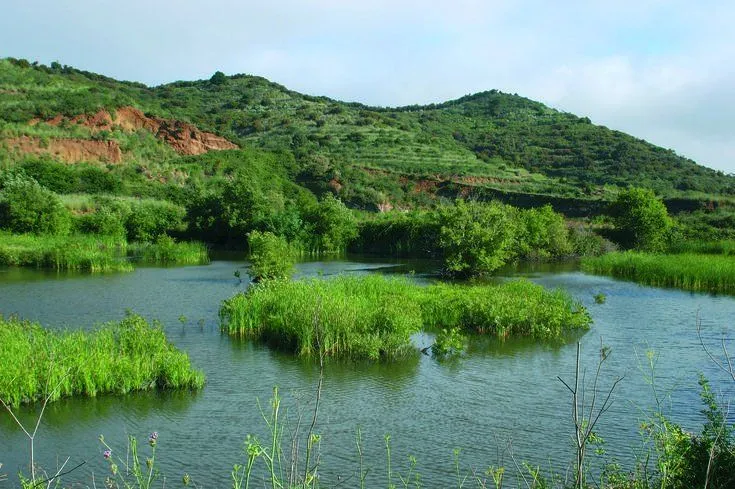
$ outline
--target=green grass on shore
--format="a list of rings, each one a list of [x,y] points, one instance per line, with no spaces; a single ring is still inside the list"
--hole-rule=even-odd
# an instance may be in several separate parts
[[[200,242],[177,242],[165,235],[161,235],[154,243],[129,243],[127,251],[128,254],[135,263],[190,265],[205,264],[209,263],[208,251],[206,245]]]
[[[197,242],[177,242],[166,236],[162,236],[152,243],[127,243],[124,239],[116,237],[91,235],[75,235],[65,236],[22,234],[15,234],[0,232],[0,266],[14,266],[95,272],[132,271],[134,265],[130,262],[153,264],[178,264],[182,265],[208,263],[209,259],[206,246]]]
[[[127,244],[122,238],[80,235],[59,236],[0,233],[0,265],[45,268],[61,270],[75,270],[95,272],[124,271],[130,271],[134,268],[126,258],[125,260]]]
[[[204,374],[192,368],[188,355],[178,350],[168,342],[162,328],[156,324],[151,325],[139,315],[129,315],[121,321],[106,324],[92,331],[55,331],[46,329],[36,323],[12,318],[0,318],[0,397],[7,403],[15,406],[44,399],[48,394],[52,400],[75,395],[95,396],[106,393],[120,393],[157,388],[201,388],[204,383]]]
[[[616,252],[597,257],[583,258],[582,269],[586,272],[631,280],[649,285],[680,288],[686,290],[735,294],[735,258],[727,256],[685,253],[673,255],[654,254],[635,252]]]
[[[465,332],[492,334],[499,337],[528,336],[539,338],[556,338],[569,329],[586,329],[591,321],[585,309],[563,291],[549,291],[527,281],[512,282],[500,285],[435,285],[424,287],[403,279],[371,275],[358,277],[342,276],[327,280],[267,281],[224,301],[220,310],[223,329],[230,334],[255,339],[302,356],[324,355],[344,358],[377,360],[397,357],[416,350],[410,343],[410,336],[424,328],[460,328]]]

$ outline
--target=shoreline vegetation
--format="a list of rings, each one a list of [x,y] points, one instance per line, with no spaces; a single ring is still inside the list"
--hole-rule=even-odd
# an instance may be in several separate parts
[[[628,251],[611,253],[598,257],[586,257],[582,259],[582,271],[600,275],[607,275],[653,286],[670,287],[700,292],[735,294],[735,260],[728,255],[682,253],[672,255],[666,254]]]
[[[124,239],[111,236],[83,235],[58,236],[52,235],[16,234],[0,232],[0,266],[12,266],[95,272],[126,272],[134,270],[134,263],[169,265],[205,264],[209,262],[207,247],[200,242],[177,242],[165,235],[159,236],[155,241],[142,243],[138,242],[129,243]]]
[[[204,374],[192,367],[188,354],[179,350],[168,341],[161,326],[155,322],[151,324],[139,315],[130,314],[120,321],[107,323],[91,331],[75,330],[49,330],[34,322],[0,316],[0,342],[3,346],[3,360],[0,364],[0,399],[12,406],[40,401],[48,395],[50,401],[75,395],[94,396],[107,393],[122,394],[135,391],[154,389],[198,389],[204,385]]]
[[[379,275],[353,276],[342,275],[331,279],[288,280],[267,280],[223,302],[219,312],[223,331],[233,336],[249,338],[304,357],[330,357],[356,359],[385,360],[404,356],[416,351],[410,340],[412,334],[425,330],[437,331],[437,341],[447,341],[451,347],[466,334],[486,334],[498,337],[525,336],[540,339],[557,339],[569,332],[588,329],[591,319],[585,308],[562,290],[549,291],[528,281],[516,281],[495,285],[451,285],[441,284],[422,286],[401,278],[387,278]]]

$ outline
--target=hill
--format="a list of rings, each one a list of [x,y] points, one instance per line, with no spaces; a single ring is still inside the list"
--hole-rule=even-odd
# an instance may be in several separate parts
[[[160,198],[184,203],[190,187],[215,184],[249,161],[269,162],[275,179],[305,188],[316,194],[335,193],[352,207],[370,210],[424,206],[446,197],[470,196],[501,199],[523,207],[549,203],[570,215],[596,214],[623,186],[636,185],[651,188],[664,197],[672,210],[694,210],[707,206],[729,206],[735,193],[735,178],[699,165],[693,161],[629,135],[592,124],[589,119],[562,112],[522,97],[493,90],[438,104],[392,108],[374,107],[300,94],[258,76],[216,74],[210,79],[149,87],[139,83],[124,82],[54,63],[47,66],[9,58],[0,61],[0,166],[22,166],[39,180],[68,182],[54,190],[61,193],[103,193]],[[213,151],[227,149],[219,159]]]

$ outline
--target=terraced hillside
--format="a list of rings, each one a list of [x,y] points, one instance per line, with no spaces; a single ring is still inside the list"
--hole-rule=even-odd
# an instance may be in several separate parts
[[[197,159],[214,150],[240,148],[253,156],[252,149],[262,149],[279,167],[278,173],[316,193],[333,192],[356,208],[375,209],[428,205],[443,197],[470,196],[504,199],[525,206],[548,202],[573,214],[593,213],[621,188],[632,184],[652,188],[666,198],[677,211],[730,204],[735,191],[735,179],[626,134],[589,123],[589,119],[563,113],[528,99],[492,90],[436,105],[393,108],[378,108],[300,94],[258,76],[216,74],[209,80],[172,83],[156,87],[120,81],[53,63],[50,67],[7,58],[0,61],[0,164],[50,167],[52,163],[72,164],[102,179],[115,175],[118,193],[168,198],[210,177],[226,177],[209,156],[210,173],[197,171]],[[87,192],[78,186],[69,191]]]

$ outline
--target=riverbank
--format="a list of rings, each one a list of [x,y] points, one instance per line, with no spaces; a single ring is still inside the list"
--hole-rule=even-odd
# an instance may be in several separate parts
[[[735,260],[730,256],[688,253],[671,255],[627,251],[611,253],[598,257],[584,257],[580,265],[585,272],[630,280],[648,285],[663,287],[671,287],[694,291],[703,292],[735,294]]]
[[[145,243],[129,243],[124,239],[110,236],[80,235],[59,236],[52,235],[16,234],[0,232],[0,266],[11,266],[83,271],[96,273],[117,271],[128,272],[134,269],[132,262],[150,264],[207,264],[209,260],[206,246],[197,242],[177,242],[165,235],[153,242]]]

